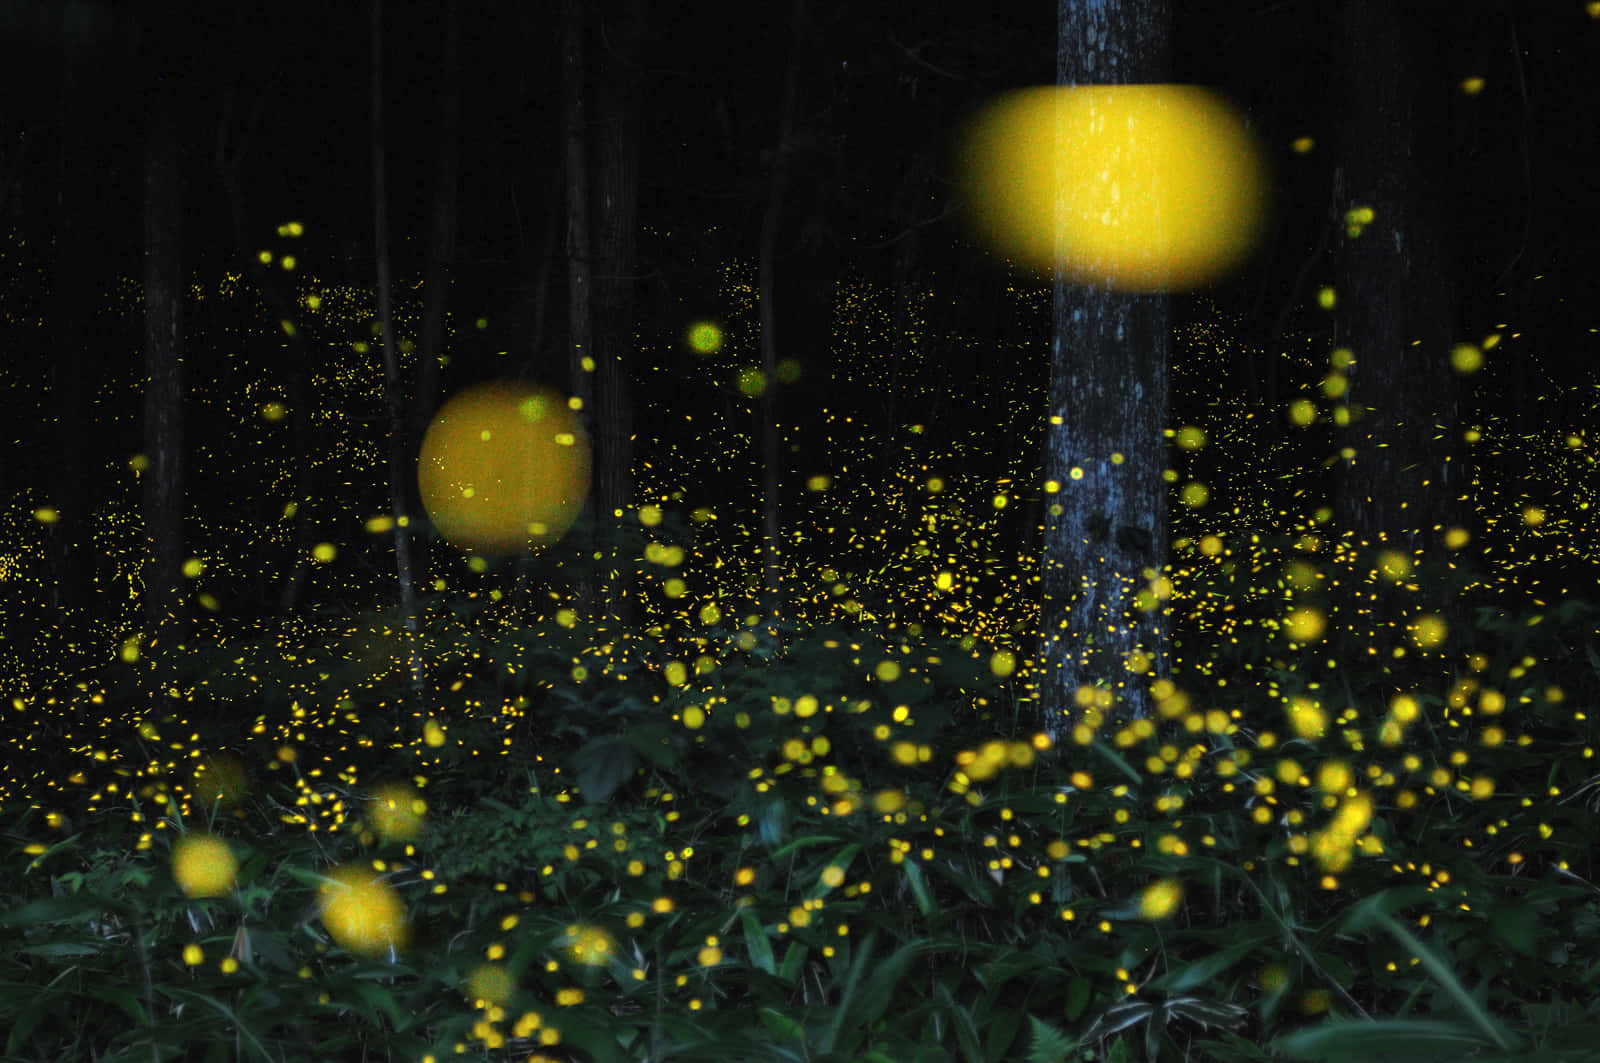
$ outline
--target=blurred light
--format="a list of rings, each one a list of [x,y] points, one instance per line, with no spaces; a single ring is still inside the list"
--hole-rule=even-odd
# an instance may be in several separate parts
[[[1267,181],[1261,154],[1244,124],[1220,98],[1199,87],[1171,85],[1030,88],[1004,96],[981,115],[964,139],[964,158],[977,227],[995,248],[1039,268],[1059,267],[1074,282],[1139,291],[1191,288],[1215,279],[1246,258],[1259,232]]]
[[[517,382],[497,382],[471,388],[455,396],[440,409],[424,436],[417,468],[422,503],[441,534],[460,550],[490,554],[516,554],[528,546],[549,544],[564,535],[581,510],[589,486],[590,460],[588,439],[566,400]]]

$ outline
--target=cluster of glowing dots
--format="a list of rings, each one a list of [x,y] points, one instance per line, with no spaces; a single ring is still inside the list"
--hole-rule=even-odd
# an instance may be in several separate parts
[[[1261,154],[1244,124],[1222,100],[1199,87],[1172,85],[1035,87],[1006,95],[983,111],[967,132],[963,153],[975,226],[995,249],[1033,267],[1057,269],[1074,282],[1132,291],[1186,290],[1216,279],[1247,257],[1259,232],[1268,182]]]
[[[581,511],[590,482],[590,456],[587,436],[567,400],[527,385],[508,381],[478,385],[454,396],[437,412],[422,441],[417,474],[421,502],[442,537],[463,551],[484,554],[513,554],[561,539]]]

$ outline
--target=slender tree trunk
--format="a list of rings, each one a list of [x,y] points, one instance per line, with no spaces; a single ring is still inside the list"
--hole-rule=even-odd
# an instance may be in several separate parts
[[[1342,214],[1370,207],[1371,221],[1343,226],[1336,256],[1337,338],[1355,356],[1346,397],[1352,423],[1345,442],[1351,456],[1339,464],[1334,508],[1340,529],[1373,546],[1383,541],[1409,550],[1437,544],[1444,529],[1464,522],[1468,470],[1451,455],[1457,443],[1455,381],[1449,363],[1456,317],[1455,260],[1446,245],[1450,82],[1433,22],[1421,27],[1399,6],[1380,0],[1347,0],[1339,5],[1333,31],[1337,128],[1336,208]]]
[[[540,198],[549,205],[536,263],[526,262],[527,250],[524,242],[524,276],[531,275],[530,289],[525,296],[520,316],[524,356],[520,369],[521,377],[535,380],[548,357],[547,343],[549,294],[558,259],[556,239],[561,230],[564,217],[563,198],[559,193],[562,170],[555,169],[548,194]],[[524,553],[518,560],[517,578],[512,591],[514,615],[523,616],[533,589],[532,568],[528,554]]]
[[[387,230],[387,196],[383,106],[384,92],[383,65],[382,0],[371,0],[371,152],[373,172],[376,277],[388,421],[388,459],[390,498],[394,511],[394,546],[413,695],[420,710],[427,709],[426,676],[420,653],[412,551],[404,478],[410,475],[406,437],[407,420],[393,328],[392,283]]]
[[[152,87],[144,161],[144,264],[145,350],[144,433],[147,468],[143,476],[143,504],[147,550],[143,568],[145,625],[152,642],[167,644],[181,642],[186,617],[183,590],[183,354],[183,198],[177,106],[168,84],[158,82]]]
[[[573,397],[578,401],[578,419],[590,438],[594,439],[594,372],[596,368],[592,342],[592,291],[589,224],[584,27],[584,0],[564,0],[562,10],[562,51],[563,135],[567,216],[566,237],[569,283],[569,375]],[[584,518],[579,523],[592,536],[598,531],[596,494],[592,489],[584,503]],[[576,591],[581,608],[591,606],[594,593],[593,583],[581,574]]]
[[[440,134],[435,195],[423,287],[423,307],[416,393],[413,398],[412,439],[416,449],[436,409],[439,396],[440,359],[444,352],[446,314],[456,238],[460,154],[459,137],[461,102],[461,20],[459,0],[448,0],[444,10],[445,24],[439,105]]]
[[[595,508],[604,532],[631,514],[633,499],[633,434],[630,368],[634,344],[634,306],[640,98],[639,52],[648,19],[645,0],[628,0],[603,10],[616,17],[605,20],[595,79],[593,221],[593,340],[598,369],[595,420]],[[616,619],[626,624],[633,616],[633,562],[620,556],[618,535],[606,534],[605,600]]]
[[[777,409],[776,243],[788,181],[802,25],[805,14],[803,0],[794,0],[790,22],[791,34],[790,53],[785,72],[780,105],[778,138],[758,246],[758,314],[763,385],[759,400],[762,526],[763,611],[769,623],[776,624],[781,607],[780,504],[779,449]]]
[[[1169,324],[1167,299],[1160,295],[1131,295],[1113,291],[1108,283],[1068,284],[1059,271],[1055,282],[1049,413],[1045,459],[1046,497],[1041,604],[1040,691],[1047,729],[1058,738],[1093,705],[1103,718],[1126,720],[1150,715],[1149,677],[1166,669],[1164,611],[1140,609],[1134,598],[1165,565],[1167,544],[1164,432],[1168,405]],[[1058,0],[1058,82],[1063,85],[1159,82],[1167,77],[1170,49],[1170,10],[1165,2]]]
[[[56,185],[55,236],[49,304],[50,370],[55,419],[55,450],[49,499],[58,516],[48,536],[55,577],[55,606],[68,612],[88,607],[93,571],[93,548],[89,504],[89,464],[87,448],[94,438],[93,411],[84,387],[88,372],[89,325],[95,312],[94,265],[96,259],[91,219],[95,163],[83,134],[89,100],[83,82],[86,72],[76,49],[69,43],[64,61],[58,117],[59,128]]]
[[[549,330],[549,296],[558,261],[557,237],[563,230],[564,213],[560,182],[561,172],[556,170],[548,193],[539,198],[548,205],[542,237],[537,251],[532,252],[533,258],[528,258],[529,252],[524,245],[524,275],[529,286],[519,316],[523,324],[521,376],[535,379],[547,360],[547,338]]]

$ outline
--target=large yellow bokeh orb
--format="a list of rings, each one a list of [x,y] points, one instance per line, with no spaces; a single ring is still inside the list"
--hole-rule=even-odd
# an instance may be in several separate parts
[[[330,934],[340,945],[353,952],[370,955],[404,947],[409,939],[409,931],[403,902],[392,886],[366,869],[347,866],[330,872],[320,889],[320,918]]]
[[[479,385],[455,395],[438,411],[422,440],[417,480],[422,504],[441,535],[463,551],[488,554],[510,554],[558,540],[570,527],[582,508],[590,480],[589,440],[564,398],[522,383],[507,381]]]
[[[982,112],[969,128],[961,149],[975,227],[996,250],[1035,267],[1062,270],[1071,281],[1134,291],[1188,289],[1217,278],[1246,258],[1260,231],[1268,184],[1263,158],[1250,132],[1227,104],[1205,89],[1177,84],[1032,88],[1008,94]]]
[[[237,862],[226,840],[208,834],[192,833],[185,836],[173,846],[172,867],[175,880],[184,894],[192,898],[222,896],[234,887],[237,870]]]

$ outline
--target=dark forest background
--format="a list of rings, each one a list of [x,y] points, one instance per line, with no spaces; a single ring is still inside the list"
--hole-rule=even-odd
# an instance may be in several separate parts
[[[1003,262],[965,239],[952,143],[965,117],[997,91],[1054,80],[1054,12],[1049,5],[493,4],[464,1],[383,6],[383,127],[399,378],[410,449],[438,400],[477,380],[512,375],[582,393],[571,366],[570,80],[563,85],[564,49],[580,34],[592,253],[597,510],[653,503],[720,522],[702,548],[736,589],[760,583],[763,403],[739,387],[762,363],[763,311],[784,382],[773,387],[786,579],[800,582],[842,563],[884,614],[916,551],[903,495],[929,474],[945,478],[975,607],[960,623],[1014,633],[1026,626],[1036,577],[1043,406],[1048,375],[1049,279]],[[363,524],[389,508],[384,371],[376,334],[369,7],[356,4],[111,5],[7,2],[0,212],[6,226],[4,328],[6,666],[12,675],[99,656],[153,623],[137,602],[206,620],[364,607],[392,598],[392,543]],[[1484,369],[1437,399],[1473,437],[1471,502],[1499,583],[1548,593],[1584,584],[1593,567],[1596,201],[1595,18],[1579,3],[1406,4],[1400,17],[1419,80],[1438,89],[1433,126],[1418,132],[1450,243],[1438,309],[1462,342],[1494,341]],[[1349,87],[1328,4],[1177,4],[1175,79],[1215,85],[1239,104],[1273,160],[1277,192],[1260,254],[1223,286],[1177,298],[1172,425],[1201,424],[1216,442],[1180,471],[1212,491],[1203,514],[1180,509],[1178,533],[1259,528],[1327,501],[1333,434],[1292,429],[1281,411],[1319,386],[1338,325],[1315,306],[1342,230],[1331,131]],[[155,253],[177,264],[180,388],[149,387],[145,269]],[[164,447],[180,458],[164,561],[146,572],[147,491]],[[173,185],[152,232],[150,153],[158,142]],[[460,561],[434,541],[424,533],[419,587]],[[692,350],[686,329],[709,319],[728,337],[713,357]],[[336,563],[313,562],[316,543],[337,544]]]
[[[1593,1059],[1599,778],[1593,774],[1600,485],[1600,0],[1173,0],[1171,79],[1213,86],[1240,109],[1272,166],[1273,193],[1258,253],[1213,287],[1156,298],[1064,284],[984,248],[967,229],[960,132],[996,95],[1119,58],[1156,68],[1126,4],[656,0],[237,0],[221,3],[0,0],[0,838],[0,1056],[19,1058],[976,1060]],[[582,401],[595,473],[585,511],[562,542],[517,557],[473,556],[440,537],[417,497],[418,443],[440,403],[478,383],[511,376]],[[1066,330],[1068,294],[1146,324],[1145,344]],[[1108,613],[1062,619],[1096,580]],[[1119,40],[1070,40],[1083,20],[1116,23]]]

